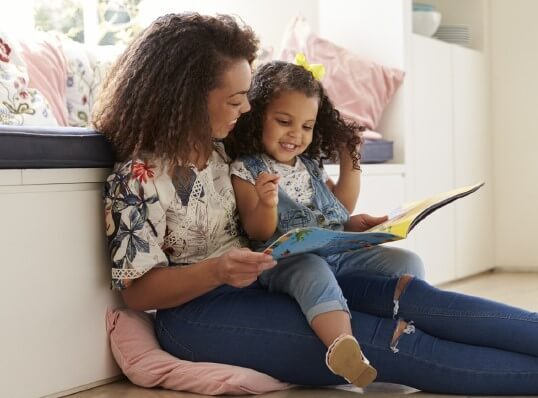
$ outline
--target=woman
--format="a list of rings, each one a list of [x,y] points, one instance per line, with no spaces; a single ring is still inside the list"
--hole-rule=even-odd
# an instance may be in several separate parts
[[[276,264],[269,256],[247,250],[238,225],[234,195],[228,173],[229,161],[219,141],[227,136],[242,113],[249,111],[247,96],[251,80],[250,68],[258,44],[252,31],[226,16],[214,18],[191,13],[160,17],[133,42],[111,70],[94,113],[94,125],[114,143],[119,161],[105,184],[106,225],[112,264],[112,283],[129,307],[140,310],[157,309],[156,334],[165,351],[187,360],[221,362],[252,368],[291,383],[314,385],[342,384],[345,380],[331,373],[323,364],[324,344],[314,335],[296,303],[290,297],[260,290],[255,282],[260,273]],[[424,270],[417,256],[407,251],[378,246],[366,252],[358,271],[338,277],[351,311],[353,332],[378,372],[378,381],[400,383],[431,392],[466,394],[538,394],[538,325],[537,315],[488,301],[437,290],[420,279]],[[354,220],[365,229],[384,220],[361,214]],[[505,341],[507,330],[518,338]],[[395,276],[407,273],[418,277]]]

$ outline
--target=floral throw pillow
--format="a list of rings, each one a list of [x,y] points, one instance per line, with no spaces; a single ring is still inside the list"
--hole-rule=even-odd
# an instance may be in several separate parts
[[[118,45],[116,46],[96,46],[87,48],[87,53],[93,73],[93,82],[90,94],[90,106],[92,110],[98,97],[102,83],[103,83],[110,68],[125,49],[123,46]]]
[[[7,34],[0,32],[0,124],[9,125],[57,126],[58,124],[51,110],[50,105],[45,98],[38,90],[28,87],[28,83],[29,79],[26,67],[21,57],[17,47],[17,42],[11,39]]]
[[[67,61],[66,102],[69,125],[73,126],[84,127],[90,125],[91,111],[99,93],[99,90],[109,68],[123,49],[117,46],[108,46],[90,47],[74,41],[66,37],[62,37],[62,50]]]
[[[68,122],[70,126],[85,127],[89,125],[91,106],[90,99],[92,94],[94,82],[94,73],[86,50],[83,44],[74,41],[62,35],[61,40],[62,49],[67,63],[66,103],[68,118]]]

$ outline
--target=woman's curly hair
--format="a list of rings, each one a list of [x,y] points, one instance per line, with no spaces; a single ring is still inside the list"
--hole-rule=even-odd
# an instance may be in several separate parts
[[[321,83],[314,78],[311,72],[300,66],[282,61],[273,61],[259,67],[254,75],[251,88],[248,94],[248,99],[251,105],[251,111],[241,116],[231,133],[225,140],[226,148],[229,154],[234,158],[244,155],[263,153],[262,134],[266,110],[271,102],[284,92],[297,91],[302,93],[309,97],[317,97],[319,101],[317,117],[313,131],[313,137],[312,142],[304,153],[320,163],[320,167],[325,159],[336,161],[338,157],[338,151],[344,144],[351,156],[354,168],[360,170],[360,155],[357,148],[361,141],[359,132],[364,129],[353,122],[344,120],[328,98]]]
[[[200,15],[196,13],[180,14],[169,14],[158,18],[132,42],[111,69],[104,83],[92,117],[93,126],[111,141],[115,148],[118,160],[122,161],[147,153],[166,160],[172,164],[181,164],[188,161],[194,147],[200,154],[208,156],[212,150],[212,139],[207,104],[209,92],[219,86],[221,77],[226,69],[235,61],[245,59],[250,63],[254,60],[259,43],[252,29],[230,16],[222,15],[215,17]]]

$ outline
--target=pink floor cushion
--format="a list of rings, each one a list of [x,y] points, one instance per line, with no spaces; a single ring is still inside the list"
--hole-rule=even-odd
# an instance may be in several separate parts
[[[146,313],[125,309],[107,310],[106,321],[107,331],[109,335],[112,353],[122,371],[132,383],[144,387],[153,387],[158,386],[168,389],[210,395],[219,395],[224,394],[235,395],[258,394],[291,388],[293,385],[281,382],[272,377],[254,370],[225,364],[197,362],[192,362],[179,359],[169,354],[161,349],[154,333],[152,316]]]

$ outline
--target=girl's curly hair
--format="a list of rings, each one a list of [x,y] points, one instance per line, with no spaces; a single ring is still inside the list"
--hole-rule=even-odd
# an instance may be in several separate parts
[[[208,156],[212,150],[212,141],[207,102],[210,90],[218,87],[223,73],[234,61],[245,59],[250,63],[254,60],[258,45],[258,41],[252,29],[230,16],[222,15],[215,17],[200,15],[196,13],[170,14],[158,18],[130,44],[111,69],[104,83],[92,117],[93,126],[111,141],[117,153],[118,160],[123,161],[148,152],[173,164],[185,164],[195,147],[200,154]]]
[[[227,152],[234,158],[244,155],[264,152],[262,141],[262,133],[266,109],[271,102],[284,92],[293,91],[298,91],[309,97],[317,97],[319,101],[317,117],[313,132],[312,142],[304,153],[322,165],[323,160],[328,159],[335,162],[338,157],[338,152],[344,144],[351,156],[354,168],[360,170],[360,155],[357,148],[361,141],[359,132],[364,129],[353,122],[344,120],[328,98],[321,83],[314,78],[311,72],[300,66],[282,61],[273,61],[259,67],[254,75],[251,88],[248,94],[248,99],[251,105],[251,111],[241,116],[231,133],[225,140]]]

